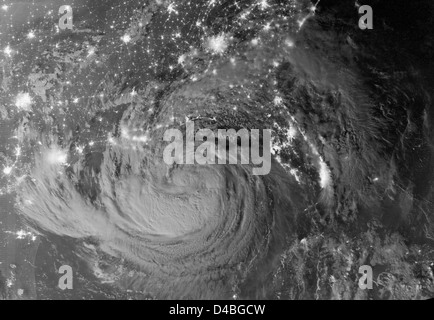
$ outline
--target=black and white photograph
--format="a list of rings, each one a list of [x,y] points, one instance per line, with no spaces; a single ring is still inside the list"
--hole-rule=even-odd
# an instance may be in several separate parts
[[[434,0],[0,0],[0,301],[0,306],[14,300],[142,300],[140,307],[165,302],[153,311],[159,317],[269,316],[302,300],[429,300],[434,299]]]

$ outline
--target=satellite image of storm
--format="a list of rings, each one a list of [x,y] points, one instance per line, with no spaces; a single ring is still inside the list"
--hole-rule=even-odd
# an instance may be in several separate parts
[[[232,300],[399,300],[426,300],[434,298],[434,0],[0,0],[0,300]]]

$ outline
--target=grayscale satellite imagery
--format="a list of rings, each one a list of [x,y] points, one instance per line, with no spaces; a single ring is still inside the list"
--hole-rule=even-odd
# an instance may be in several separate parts
[[[129,300],[200,301],[229,300],[233,306],[216,305],[209,310],[172,303],[163,313],[181,315],[264,313],[258,301],[287,300],[428,300],[434,297],[434,0],[4,0],[0,0],[0,300]],[[237,305],[239,300],[256,301],[245,307]]]

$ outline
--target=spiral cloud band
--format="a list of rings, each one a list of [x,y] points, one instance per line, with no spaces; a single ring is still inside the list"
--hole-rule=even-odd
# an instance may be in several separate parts
[[[133,263],[136,273],[126,286],[146,292],[155,297],[180,297],[184,298],[205,297],[229,297],[233,295],[238,282],[262,263],[277,263],[265,258],[283,244],[293,229],[296,214],[299,189],[294,179],[289,178],[275,161],[268,176],[257,176],[253,174],[254,166],[249,164],[225,165],[183,165],[177,164],[167,165],[162,159],[163,144],[158,142],[153,151],[139,146],[109,145],[102,155],[102,161],[97,169],[91,166],[94,159],[84,159],[76,163],[72,171],[65,172],[61,150],[43,149],[37,159],[33,179],[23,185],[23,213],[45,230],[60,235],[81,239],[91,238],[98,242],[100,251]],[[162,141],[161,136],[152,141]]]

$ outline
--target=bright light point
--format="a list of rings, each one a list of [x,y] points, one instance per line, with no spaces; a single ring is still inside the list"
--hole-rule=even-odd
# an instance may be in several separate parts
[[[12,50],[9,45],[4,49],[4,54],[9,57],[11,56],[12,52]]]
[[[30,241],[35,241],[37,237],[31,232],[29,232],[24,230],[20,230],[15,232],[6,231],[6,233],[8,233],[16,235],[16,239],[22,240],[27,238],[28,239],[32,240]]]
[[[243,20],[245,20],[250,13],[251,12],[247,11],[245,12],[240,15],[240,19]]]
[[[288,139],[291,141],[295,138],[297,137],[298,131],[293,125],[290,125],[290,127],[288,131]]]
[[[32,31],[31,31],[27,34],[27,38],[30,39],[36,38],[35,37],[35,33]]]
[[[268,0],[261,0],[259,4],[262,11],[263,10],[264,10],[270,6],[267,1]]]
[[[120,39],[125,43],[129,43],[131,40],[131,36],[126,34],[127,35],[125,35]]]
[[[223,33],[220,34],[209,38],[207,40],[206,46],[208,50],[212,51],[213,54],[222,54],[226,51],[228,47],[228,43],[226,35]]]
[[[29,233],[25,232],[27,231],[21,230],[16,232],[17,238],[18,239],[24,239],[27,235]]]
[[[315,14],[317,7],[321,0],[318,0],[314,6],[313,4],[310,8],[310,11],[314,14]]]
[[[186,55],[185,54],[181,55],[178,59],[178,64],[184,65],[186,59]]]
[[[307,19],[308,18],[303,18],[305,19],[299,20],[297,21],[299,28],[300,30],[306,21]]]
[[[3,173],[6,175],[10,175],[12,171],[13,168],[11,167],[6,167],[3,169]]]
[[[287,39],[286,41],[285,39],[285,45],[289,47],[294,47],[294,43],[291,39]]]
[[[95,54],[95,47],[94,49],[93,47],[89,49],[87,57],[89,57]]]
[[[282,104],[283,100],[281,97],[277,96],[276,96],[273,101],[275,105],[279,105]]]
[[[5,5],[3,5],[2,8],[3,11],[7,11],[9,8],[9,6]]]
[[[173,13],[178,14],[178,11],[175,10],[175,7],[173,3],[172,3],[168,6],[167,10],[169,13],[169,14]]]
[[[18,94],[15,101],[15,106],[20,109],[22,110],[29,111],[32,104],[33,103],[31,97],[29,93],[26,93],[22,92]]]
[[[255,46],[258,45],[259,41],[257,38],[253,38],[255,39],[252,39],[251,43],[253,43],[251,44]]]
[[[269,22],[264,26],[264,30],[266,31],[270,30],[271,26],[271,23]]]

